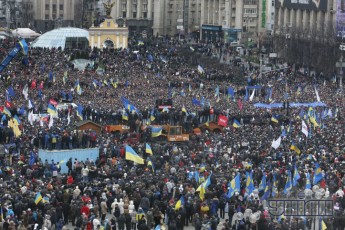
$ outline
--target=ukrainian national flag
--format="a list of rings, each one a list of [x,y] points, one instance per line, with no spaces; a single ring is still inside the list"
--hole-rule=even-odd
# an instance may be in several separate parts
[[[238,120],[234,119],[233,123],[233,127],[238,128],[242,125],[241,124]]]
[[[252,171],[250,172],[246,172],[246,181],[245,196],[247,196],[251,194],[254,190],[255,189],[252,176]]]
[[[229,189],[227,195],[228,198],[231,198],[234,194],[236,192],[240,192],[240,174],[236,174],[238,175],[229,183]]]
[[[271,121],[275,123],[279,123],[279,121],[275,115],[272,115],[271,120]]]
[[[47,112],[51,115],[57,115],[57,111],[55,107],[51,104],[49,104],[48,107]]]
[[[153,173],[155,170],[155,168],[152,161],[148,158],[147,165],[147,166],[151,166]]]
[[[181,207],[182,205],[183,207],[185,205],[185,201],[184,196],[181,196],[180,198],[175,205],[175,210],[179,210]]]
[[[262,179],[259,185],[258,191],[259,190],[260,191],[264,191],[266,187],[266,181],[267,177],[265,173],[264,173],[262,177]]]
[[[300,154],[301,152],[299,148],[293,143],[292,144],[290,148],[290,150],[294,150],[296,153]]]
[[[276,178],[276,174],[274,174],[273,178],[272,193],[272,197],[275,197],[278,193],[278,183]]]
[[[314,173],[313,182],[314,185],[318,183],[319,181],[323,179],[323,176],[322,171],[319,164],[316,161],[315,165],[315,169]]]
[[[291,171],[289,169],[288,174],[288,175],[285,187],[284,189],[284,193],[287,194],[291,191],[292,187],[291,175]]]
[[[207,187],[211,184],[210,177],[211,179],[212,174],[212,172],[209,177],[208,177],[206,181],[205,181],[201,184],[200,185],[197,189],[196,192],[199,192],[199,196],[201,200],[204,200],[205,196],[204,196],[206,192]]]
[[[311,189],[311,184],[310,175],[308,172],[306,175],[306,189]]]
[[[40,192],[37,192],[36,196],[34,201],[36,205],[40,202],[43,198]]]
[[[20,126],[21,122],[18,116],[16,114],[13,118],[14,123],[18,126],[19,124]]]
[[[300,178],[300,174],[299,174],[297,166],[295,164],[294,171],[293,182],[293,186],[296,186],[297,184],[297,182]]]
[[[3,112],[1,113],[8,115],[6,116],[11,117],[12,116],[11,113],[8,109],[9,108],[4,107]]]
[[[154,111],[154,107],[151,111],[150,116],[150,120],[151,122],[155,120]]]
[[[138,164],[144,164],[144,162],[143,158],[142,158],[129,146],[127,144],[125,149],[126,151],[125,159],[128,160],[132,161]]]
[[[162,127],[151,127],[151,136],[153,137],[157,137],[161,135],[162,133]]]
[[[146,144],[146,148],[145,152],[148,154],[153,155],[152,149],[151,148],[149,144],[147,142]]]
[[[125,111],[122,115],[122,120],[128,121],[129,119],[128,115]]]
[[[262,200],[267,200],[270,196],[270,181],[268,181],[264,190],[264,193],[261,199]]]
[[[84,110],[82,105],[78,104],[77,111],[77,116],[81,119],[79,120],[83,120],[83,110]]]

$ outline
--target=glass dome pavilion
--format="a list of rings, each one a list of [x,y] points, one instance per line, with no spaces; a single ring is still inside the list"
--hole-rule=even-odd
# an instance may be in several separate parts
[[[78,28],[68,27],[63,27],[65,28],[60,28],[49,31],[45,33],[39,37],[31,43],[31,47],[36,48],[38,47],[43,48],[57,48],[61,47],[61,49],[70,48],[74,49],[78,49],[87,48],[89,45],[89,32],[86,30]]]

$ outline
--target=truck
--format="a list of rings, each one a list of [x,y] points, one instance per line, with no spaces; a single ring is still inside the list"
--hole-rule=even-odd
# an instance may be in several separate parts
[[[107,125],[106,124],[105,129],[106,132],[116,134],[116,133],[121,134],[125,133],[130,131],[130,127],[126,125]]]
[[[219,125],[218,124],[218,123],[214,121],[209,121],[211,122],[207,122],[199,125],[199,129],[203,132],[207,131],[206,130],[210,132],[216,133],[220,133],[224,131],[224,127]]]
[[[162,132],[161,135],[158,136],[153,138],[153,140],[159,141],[178,142],[184,142],[189,141],[189,135],[188,133],[184,133],[183,130],[182,126],[162,125],[164,126],[159,126],[162,128]],[[154,127],[159,127],[157,126],[156,126]]]

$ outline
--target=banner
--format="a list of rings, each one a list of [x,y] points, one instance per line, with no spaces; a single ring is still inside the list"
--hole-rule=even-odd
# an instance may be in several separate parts
[[[291,9],[291,8],[296,9],[313,11],[316,10],[327,11],[327,8],[328,0],[276,0],[276,6],[277,8],[284,7]]]
[[[223,115],[219,115],[218,118],[218,125],[225,127],[227,126],[228,122],[228,118],[227,117]]]
[[[336,29],[337,37],[343,38],[345,35],[345,0],[337,0],[336,3]]]
[[[85,162],[87,158],[94,161],[94,163],[99,155],[99,149],[97,148],[90,148],[86,149],[82,149],[60,150],[54,150],[50,151],[42,149],[39,149],[38,156],[42,161],[43,165],[46,159],[50,165],[53,159],[55,163],[60,163],[61,169],[61,173],[66,173],[68,172],[68,168],[66,165],[67,161],[71,158],[72,158],[72,164],[74,163],[76,158],[80,163],[80,161],[84,161]]]

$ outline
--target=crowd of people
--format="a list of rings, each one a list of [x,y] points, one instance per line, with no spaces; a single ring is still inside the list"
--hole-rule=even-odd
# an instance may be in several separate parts
[[[297,67],[271,72],[261,76],[259,69],[245,63],[239,68],[230,63],[219,68],[205,65],[195,66],[191,61],[198,51],[191,44],[168,38],[139,43],[131,40],[128,49],[89,49],[85,50],[29,49],[29,65],[23,65],[20,56],[15,58],[1,74],[2,102],[3,100],[0,140],[4,147],[0,157],[1,229],[108,229],[133,230],[159,229],[180,230],[190,226],[194,229],[326,229],[344,229],[345,158],[344,111],[345,102],[338,78],[324,73],[302,73]],[[154,138],[145,138],[143,142],[129,144],[123,136],[118,136],[103,129],[98,133],[92,130],[78,130],[76,124],[81,120],[90,120],[100,125],[124,124],[130,126],[130,132],[144,132],[151,125],[181,125],[185,131],[213,121],[217,122],[220,116],[227,117],[227,124],[218,132],[204,131],[199,135],[190,134],[190,141],[181,143],[156,142]],[[269,206],[270,199],[297,199],[301,194],[331,201],[335,204],[324,208],[333,211],[331,216],[323,217],[321,212],[316,218],[306,214],[292,217],[286,214],[273,215]],[[38,153],[38,149],[56,150],[94,147],[99,149],[99,158],[82,161],[73,156],[66,162],[42,161]],[[221,60],[231,60],[233,51],[225,44],[201,44],[197,46],[209,47],[208,52],[218,54]],[[86,55],[92,63],[84,69],[79,69],[71,64],[71,59]],[[144,165],[126,159],[126,148],[128,144],[144,160]],[[2,44],[2,56],[6,56],[16,42],[4,40]],[[258,102],[268,104],[284,102],[284,106],[265,109],[254,106]],[[172,108],[158,108],[156,100],[172,99]],[[324,102],[323,106],[293,107],[292,103],[311,103]],[[69,172],[61,172],[61,164],[66,164]],[[248,86],[259,86],[255,91],[248,91]],[[146,151],[146,143],[152,147],[152,154]],[[70,106],[58,109],[58,105],[66,103]],[[294,208],[286,205],[285,210]]]

